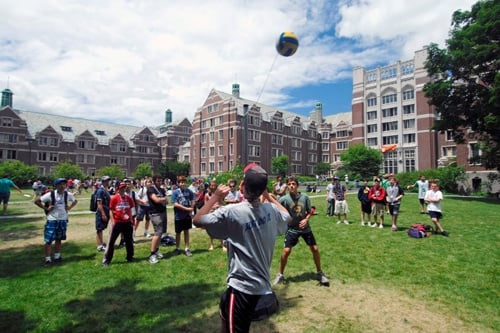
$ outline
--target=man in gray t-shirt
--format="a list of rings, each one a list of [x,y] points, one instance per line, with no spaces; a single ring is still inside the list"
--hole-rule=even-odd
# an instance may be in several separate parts
[[[267,191],[267,172],[256,164],[250,164],[245,168],[242,189],[245,198],[244,202],[221,207],[210,213],[211,207],[225,197],[231,188],[225,185],[220,185],[205,205],[198,211],[193,221],[196,226],[205,228],[212,238],[227,240],[228,265],[227,288],[221,299],[220,312],[222,322],[227,332],[238,331],[248,331],[256,305],[261,297],[272,293],[270,282],[270,267],[274,249],[276,237],[287,231],[287,224],[291,218],[287,210],[273,197]],[[261,202],[260,195],[268,202]]]

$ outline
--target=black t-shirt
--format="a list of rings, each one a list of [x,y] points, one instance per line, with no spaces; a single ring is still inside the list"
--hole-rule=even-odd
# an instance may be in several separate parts
[[[155,203],[152,199],[151,197],[154,193],[158,197],[166,197],[166,193],[164,189],[162,188],[157,188],[157,187],[153,185],[152,187],[151,185],[147,191],[147,196],[149,200],[150,204],[150,213],[164,213],[166,210],[166,206],[162,204]]]

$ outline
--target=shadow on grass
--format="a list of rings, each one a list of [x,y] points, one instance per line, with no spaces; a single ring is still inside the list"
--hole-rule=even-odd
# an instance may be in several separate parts
[[[33,223],[42,220],[39,218],[28,218],[24,219],[5,219],[0,221],[0,241],[10,241],[23,240],[33,238],[37,236],[39,232],[40,227]],[[43,229],[43,223],[42,226]]]
[[[499,198],[485,197],[476,197],[458,196],[451,196],[451,195],[445,199],[450,200],[469,202],[473,201],[474,202],[479,202],[491,204],[500,204],[500,200]]]
[[[81,254],[83,250],[81,246],[71,242],[67,242],[63,241],[62,249],[63,259],[62,263],[56,263],[48,267],[44,267],[44,250],[43,239],[40,239],[40,245],[25,245],[18,248],[11,248],[0,251],[0,267],[3,267],[0,271],[0,278],[16,278],[32,271],[43,269],[50,269],[54,266],[61,266],[72,262],[95,260],[96,253],[85,255]]]
[[[32,321],[27,320],[24,312],[18,311],[14,311],[0,310],[0,332],[7,333],[18,333],[35,330],[36,326],[36,323]]]
[[[65,304],[62,310],[68,313],[68,324],[56,332],[185,332],[220,332],[220,322],[218,311],[206,310],[214,307],[219,301],[221,291],[219,284],[189,283],[159,290],[147,290],[139,289],[137,285],[143,281],[131,279],[117,281],[115,286],[103,288],[95,292],[92,296],[82,299],[75,299]],[[271,331],[275,331],[272,323],[269,323]]]

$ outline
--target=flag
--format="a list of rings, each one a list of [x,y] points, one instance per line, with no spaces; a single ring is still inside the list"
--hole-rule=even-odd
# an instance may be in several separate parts
[[[397,149],[398,145],[396,144],[392,144],[388,145],[382,145],[381,148],[381,152],[384,153],[388,151],[393,151]]]

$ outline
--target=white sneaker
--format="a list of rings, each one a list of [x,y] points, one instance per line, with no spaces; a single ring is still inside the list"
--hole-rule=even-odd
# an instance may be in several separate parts
[[[153,254],[149,256],[148,260],[151,264],[155,264],[159,262],[159,261],[158,257],[154,254]]]
[[[337,222],[337,224],[341,224],[342,223],[339,219]]]
[[[365,226],[365,222],[363,221],[361,221],[361,226]]]
[[[350,223],[346,220],[344,220],[343,223],[347,225]]]
[[[106,250],[106,246],[103,244],[98,246],[97,247],[97,251],[99,252],[104,251]]]
[[[374,228],[377,227],[377,223],[374,223],[370,226]]]
[[[379,228],[382,229],[384,228],[382,227],[384,227],[382,223],[380,223]]]
[[[144,232],[144,237],[149,239],[150,237],[151,239],[151,234],[150,236],[149,232]]]
[[[157,250],[155,253],[155,254],[158,259],[162,259],[163,258],[163,254],[159,251],[161,250]]]
[[[273,279],[272,285],[276,285],[280,283],[284,282],[284,275],[280,273],[279,272],[274,280]]]
[[[328,286],[330,285],[329,280],[326,275],[322,272],[318,272],[317,274],[318,280],[319,280],[321,285]]]

